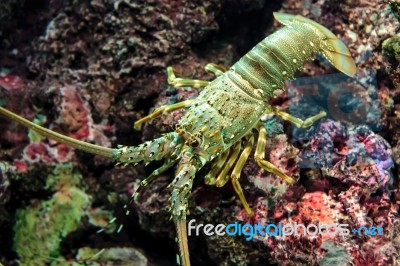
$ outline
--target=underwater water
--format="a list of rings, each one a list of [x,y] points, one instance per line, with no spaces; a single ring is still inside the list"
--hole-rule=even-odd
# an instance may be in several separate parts
[[[296,79],[286,80],[284,91],[276,90],[267,104],[302,119],[326,112],[309,127],[300,129],[280,116],[263,115],[252,135],[237,139],[233,145],[241,144],[240,153],[253,142],[251,153],[240,172],[240,184],[253,215],[249,216],[229,178],[238,161],[233,147],[224,162],[218,149],[207,149],[208,155],[218,157],[197,171],[188,200],[187,230],[191,265],[400,265],[400,37],[399,32],[400,4],[395,1],[321,1],[263,0],[196,1],[134,0],[50,1],[0,0],[0,105],[34,123],[72,138],[102,146],[106,155],[119,145],[136,146],[180,129],[176,126],[189,109],[182,108],[146,122],[137,131],[133,124],[159,107],[207,96],[199,95],[202,89],[195,86],[173,87],[168,82],[167,67],[172,66],[177,77],[208,81],[215,79],[215,74],[204,69],[208,62],[230,67],[262,40],[283,27],[274,17],[273,12],[301,15],[326,27],[346,45],[357,67],[353,78],[342,74],[319,54],[315,60],[307,60],[295,74]],[[163,155],[180,167],[185,167],[173,152],[181,150],[180,139],[158,144],[134,156],[144,156],[146,162],[116,164],[114,159],[80,150],[47,138],[5,117],[0,118],[0,265],[176,265],[178,248],[170,201],[173,190],[168,186],[176,176],[175,167],[171,167],[142,189],[134,202],[129,200],[142,181],[164,163],[154,158]],[[261,130],[265,130],[265,158],[296,182],[289,184],[275,174],[260,168],[254,155]],[[221,168],[232,163],[220,180],[224,185],[211,185],[210,171],[219,167],[215,161],[221,162]],[[190,154],[195,154],[203,138],[186,133]],[[208,110],[202,110],[189,125],[199,127],[214,136],[202,119]],[[247,101],[234,107],[236,121],[246,115]],[[220,114],[224,114],[226,102],[215,93]],[[291,54],[284,44],[275,43],[278,53]],[[297,37],[285,36],[290,43],[306,33],[300,29]],[[270,69],[286,68],[284,63]]]

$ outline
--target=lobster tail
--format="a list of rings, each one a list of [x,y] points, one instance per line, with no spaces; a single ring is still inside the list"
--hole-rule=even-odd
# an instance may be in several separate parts
[[[343,42],[336,37],[331,31],[317,23],[304,17],[281,13],[274,13],[275,18],[280,22],[286,26],[263,40],[237,62],[232,68],[233,71],[228,72],[229,79],[235,82],[238,87],[245,88],[252,87],[248,89],[254,95],[267,99],[273,97],[273,92],[278,89],[283,89],[286,80],[294,77],[295,72],[303,67],[305,61],[311,61],[317,53],[321,53],[338,69],[347,75],[352,76],[356,73],[356,67],[348,49]]]
[[[339,70],[348,76],[353,77],[356,71],[356,66],[354,61],[348,49],[344,43],[339,39],[329,30],[323,26],[307,18],[298,15],[294,15],[276,12],[274,12],[274,18],[278,21],[284,25],[289,26],[296,24],[302,24],[307,27],[311,27],[315,29],[320,38],[319,37],[320,44],[318,44],[321,50],[320,52]]]
[[[357,69],[355,63],[348,50],[344,43],[340,40],[336,38],[332,39],[327,39],[328,46],[322,50],[322,54],[339,70],[345,74],[351,77],[355,75]]]

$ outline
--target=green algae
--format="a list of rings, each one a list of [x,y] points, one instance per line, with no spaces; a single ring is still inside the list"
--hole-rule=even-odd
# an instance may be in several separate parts
[[[382,51],[383,53],[386,57],[396,59],[396,61],[400,63],[400,34],[398,34],[386,40],[385,40],[382,45]]]
[[[85,214],[90,202],[90,197],[82,190],[76,186],[82,175],[73,172],[73,167],[69,164],[62,164],[55,167],[53,172],[48,178],[48,187],[54,186],[57,190],[50,199],[42,201],[35,200],[30,206],[23,209],[18,209],[16,213],[16,222],[13,229],[15,233],[13,248],[19,256],[21,260],[21,265],[41,265],[46,262],[60,259],[60,245],[62,240],[70,233],[78,229],[81,223],[81,219]]]
[[[81,174],[74,172],[73,166],[70,162],[65,164],[60,164],[55,167],[52,173],[48,176],[46,180],[45,189],[59,190],[65,187],[74,187],[72,186],[80,187],[81,185],[81,181],[82,177]]]

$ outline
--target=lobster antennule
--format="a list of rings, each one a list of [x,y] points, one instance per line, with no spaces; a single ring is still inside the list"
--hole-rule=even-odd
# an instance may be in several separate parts
[[[197,171],[202,168],[206,162],[206,160],[200,156],[193,155],[190,151],[190,147],[184,146],[183,149],[181,159],[176,170],[176,175],[170,186],[172,187],[171,204],[171,217],[175,224],[177,232],[177,241],[179,245],[179,257],[183,266],[190,266],[190,262],[188,244],[187,234],[186,217],[189,213],[188,206],[188,201],[192,188],[194,178]]]
[[[321,53],[339,70],[348,76],[353,77],[356,72],[356,66],[354,61],[348,49],[344,43],[339,39],[329,30],[323,26],[307,18],[298,15],[294,15],[276,12],[273,13],[276,20],[284,25],[288,26],[300,23],[305,24],[311,26],[321,34],[323,34],[325,38],[323,40],[325,45],[321,45]]]

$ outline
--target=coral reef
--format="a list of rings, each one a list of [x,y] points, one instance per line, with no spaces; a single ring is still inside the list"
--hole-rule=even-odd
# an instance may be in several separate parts
[[[162,105],[179,102],[198,95],[199,89],[187,88],[176,89],[167,86],[165,68],[173,65],[178,77],[215,78],[202,68],[210,62],[229,66],[265,36],[281,26],[272,22],[272,10],[303,15],[324,25],[345,41],[357,63],[357,75],[353,81],[332,74],[335,70],[324,59],[307,63],[299,79],[287,83],[286,92],[282,92],[270,103],[303,119],[326,109],[328,117],[308,129],[295,129],[288,123],[267,115],[262,119],[268,134],[266,158],[299,182],[290,187],[274,175],[261,170],[250,157],[243,170],[240,181],[255,215],[248,218],[230,183],[222,188],[204,186],[202,178],[209,170],[208,166],[198,174],[189,204],[191,212],[188,219],[196,219],[196,223],[227,224],[239,221],[245,223],[337,223],[348,224],[350,229],[366,226],[380,226],[384,235],[366,236],[351,233],[343,237],[335,235],[312,236],[308,235],[279,237],[258,235],[248,242],[241,236],[189,236],[192,265],[301,265],[308,264],[331,265],[396,265],[400,256],[399,180],[400,152],[400,78],[398,4],[394,1],[296,1],[292,0],[260,1],[235,0],[223,1],[167,1],[163,0],[145,1],[69,1],[47,0],[32,8],[30,1],[0,1],[0,17],[8,16],[0,22],[1,47],[0,52],[0,104],[37,123],[71,137],[109,147],[138,144],[172,130],[184,111],[179,110],[145,124],[140,132],[132,130],[134,121]],[[115,166],[110,160],[86,154],[46,139],[12,122],[0,119],[0,264],[59,264],[90,263],[94,265],[175,265],[175,231],[169,220],[168,199],[170,192],[167,187],[174,173],[167,171],[142,191],[128,217],[122,207],[143,178],[159,166],[156,162],[147,166]],[[113,225],[107,226],[112,210],[117,218]],[[113,233],[121,222],[125,226],[119,234]],[[312,84],[317,91],[307,90]],[[95,233],[102,227],[107,232]],[[332,106],[332,95],[337,97]]]
[[[391,202],[388,192],[392,179],[390,170],[393,166],[390,147],[384,139],[364,126],[353,127],[349,128],[338,122],[327,120],[319,124],[307,145],[301,152],[299,157],[300,161],[311,158],[315,160],[312,164],[313,168],[316,162],[321,169],[318,177],[313,172],[314,180],[308,180],[303,189],[294,193],[290,190],[277,199],[273,207],[268,198],[259,199],[258,203],[263,207],[257,207],[257,212],[252,223],[260,222],[264,224],[273,223],[321,224],[325,225],[334,224],[347,224],[350,229],[374,225],[384,228],[386,233],[384,237],[378,237],[380,242],[385,244],[392,249],[391,254],[387,254],[383,249],[375,253],[377,261],[381,259],[385,263],[394,263],[393,257],[399,256],[395,250],[400,247],[397,238],[397,233],[391,236],[388,232],[395,229],[400,221],[395,202]],[[302,234],[302,236],[290,236],[285,238],[267,237],[258,239],[271,248],[273,256],[279,264],[285,263],[292,264],[302,263],[323,264],[331,260],[334,253],[344,254],[347,262],[362,265],[368,262],[364,256],[370,252],[368,247],[372,237],[366,238],[358,238],[354,236],[346,236],[343,242],[343,237],[329,234],[317,235]],[[267,215],[264,210],[270,210],[271,214]],[[286,252],[295,247],[295,252]],[[356,248],[355,243],[359,245],[360,249]],[[243,216],[238,217],[243,220]]]

